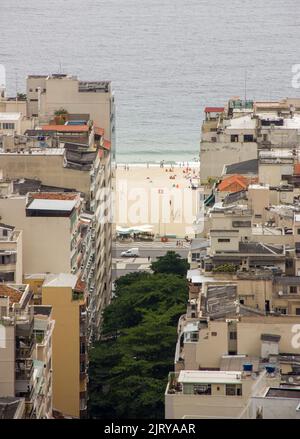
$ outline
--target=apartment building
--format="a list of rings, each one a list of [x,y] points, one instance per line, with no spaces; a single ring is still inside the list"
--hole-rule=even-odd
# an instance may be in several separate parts
[[[165,398],[167,418],[199,417],[206,418],[253,418],[260,417],[271,418],[278,408],[280,397],[284,398],[283,388],[287,390],[286,397],[294,408],[292,400],[293,390],[299,386],[300,378],[297,363],[299,359],[296,329],[300,319],[295,312],[285,316],[281,309],[274,311],[276,303],[271,300],[286,300],[281,293],[276,299],[273,289],[277,284],[277,292],[286,277],[274,279],[270,273],[260,280],[258,274],[246,280],[244,271],[241,279],[229,273],[214,276],[202,273],[199,269],[191,269],[187,275],[190,286],[189,299],[186,314],[181,317],[178,324],[178,339],[175,355],[175,372],[170,374]],[[272,393],[278,396],[272,408]],[[289,416],[293,418],[298,417],[295,409]]]
[[[94,121],[95,125],[104,129],[107,139],[113,142],[115,128],[114,123],[115,111],[114,96],[111,87],[111,83],[107,81],[81,81],[75,76],[63,74],[55,74],[53,75],[29,75],[27,78],[27,116],[34,116],[46,121],[53,117],[54,113],[62,108],[71,114],[88,114],[90,120]]]
[[[244,101],[238,98],[231,98],[225,107],[218,108],[210,107],[205,108],[205,118],[202,127],[200,155],[201,169],[201,182],[205,183],[210,178],[219,178],[225,165],[229,165],[239,162],[261,159],[260,182],[277,182],[279,173],[288,174],[285,167],[299,159],[292,157],[299,140],[300,104],[299,99],[286,99],[276,102],[266,102]],[[280,152],[282,159],[281,171],[279,166],[272,167],[272,157],[276,158],[271,150],[284,148],[286,152]]]
[[[270,374],[265,371],[258,371],[250,374],[243,370],[235,370],[202,371],[186,370],[170,375],[165,397],[166,409],[166,419],[196,418],[215,419],[233,418],[238,419],[253,419],[257,416],[252,403],[252,398],[257,395],[265,394],[270,388],[278,385],[278,376],[273,377],[274,373]]]
[[[22,255],[22,230],[16,230],[14,226],[11,226],[6,224],[0,223],[0,281],[5,283],[10,282],[14,282],[18,284],[22,283],[23,268]]]
[[[32,129],[34,126],[34,118],[25,118],[21,112],[0,112],[0,135],[11,135],[9,136],[18,135],[23,135],[28,129]]]
[[[89,273],[82,276],[87,279],[90,285],[91,303],[90,307],[94,330],[91,338],[99,338],[101,325],[101,314],[103,307],[109,303],[112,289],[111,266],[112,227],[111,220],[112,161],[115,151],[115,105],[110,82],[89,82],[79,81],[75,76],[65,75],[34,76],[27,77],[27,116],[35,119],[34,129],[27,129],[25,136],[3,137],[0,155],[2,175],[6,179],[23,179],[40,181],[43,187],[56,188],[81,192],[84,198],[84,208],[87,213],[93,215],[90,226],[91,233],[95,230],[94,236],[89,242],[93,249],[91,259],[85,265],[83,253],[80,267],[89,265]],[[69,272],[69,268],[63,267],[59,269],[39,269],[29,270],[25,267],[26,273],[53,272]]]
[[[78,261],[79,219],[82,206],[82,200],[79,193],[74,193],[38,192],[36,193],[30,193],[26,196],[11,195],[5,198],[0,198],[0,214],[5,222],[14,224],[19,229],[23,231],[23,267],[24,273],[32,273],[55,272],[62,269],[68,272],[77,272],[81,270]]]
[[[49,305],[52,307],[52,316],[55,321],[55,328],[52,339],[52,378],[53,400],[53,409],[62,413],[67,416],[78,418],[84,418],[87,414],[87,327],[85,293],[85,284],[74,275],[65,273],[47,275],[42,286],[42,307]]]
[[[201,238],[192,242],[189,256],[190,268],[187,274],[189,295],[186,313],[179,320],[174,369],[170,374],[165,396],[167,418],[239,418],[250,419],[299,418],[299,322],[300,309],[299,280],[299,242],[300,218],[298,164],[300,101],[288,99],[275,103],[244,101],[234,98],[224,108],[208,107],[202,129],[201,152],[201,177],[206,197],[204,201],[205,225]]]
[[[55,322],[52,318],[52,307],[48,305],[47,306],[37,305],[34,308],[34,325],[35,347],[33,358],[35,373],[34,377],[37,382],[36,387],[36,395],[35,399],[36,403],[36,411],[38,419],[42,418],[53,419],[52,395],[53,393],[52,386],[52,377],[53,373],[52,360],[52,341]]]
[[[8,285],[0,284],[1,321],[0,328],[1,333],[0,342],[0,360],[1,364],[0,373],[0,395],[3,396],[25,398],[26,417],[34,417],[33,406],[34,402],[33,398],[34,388],[33,376],[34,370],[32,357],[34,346],[33,321],[34,321],[33,308],[30,306],[31,294],[27,285]]]

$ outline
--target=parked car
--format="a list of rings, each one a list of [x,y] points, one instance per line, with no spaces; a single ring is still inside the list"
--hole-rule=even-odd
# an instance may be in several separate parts
[[[121,257],[138,257],[139,255],[139,249],[137,248],[133,248],[126,250],[121,253]]]

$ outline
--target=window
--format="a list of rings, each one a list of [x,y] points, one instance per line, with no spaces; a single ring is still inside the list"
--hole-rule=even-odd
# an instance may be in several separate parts
[[[9,272],[5,273],[0,273],[0,282],[14,282],[15,275],[14,272]]]
[[[8,230],[7,229],[3,229],[3,236],[6,237],[8,236]]]
[[[243,227],[247,227],[247,228],[251,227],[251,221],[233,221],[232,223],[232,227],[235,228]]]
[[[200,253],[192,253],[192,261],[198,261],[200,258]]]
[[[262,215],[260,214],[255,214],[255,218],[262,218]]]
[[[254,138],[253,140],[253,135],[247,134],[245,134],[244,137],[244,142],[253,142]]]
[[[287,313],[287,308],[277,308],[279,307],[275,308],[275,312],[279,312],[278,313],[286,315]]]
[[[241,396],[242,394],[242,387],[243,386],[239,385],[226,384],[226,395],[229,396]]]
[[[218,242],[230,242],[230,239],[228,238],[220,238],[219,237]]]
[[[38,102],[38,99],[30,99],[30,102]]]
[[[238,142],[238,139],[239,141],[238,135],[231,135],[231,142]]]
[[[297,286],[290,286],[290,292],[289,290],[290,294],[297,294]]]
[[[297,234],[300,235],[300,228],[297,229]]]
[[[6,130],[11,130],[15,129],[15,124],[13,123],[3,123],[3,129]]]
[[[211,384],[206,384],[208,385],[194,385],[193,387],[193,391],[194,395],[211,395]]]
[[[237,332],[233,331],[231,332],[230,333],[230,340],[237,340]]]
[[[300,308],[296,308],[295,313],[296,315],[300,315]]]
[[[30,87],[29,92],[33,92],[33,89],[31,88]]]
[[[217,336],[217,332],[211,332],[211,336]]]

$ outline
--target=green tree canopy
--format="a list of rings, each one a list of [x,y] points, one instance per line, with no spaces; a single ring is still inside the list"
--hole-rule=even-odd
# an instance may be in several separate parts
[[[187,283],[185,278],[172,274],[165,274],[133,273],[116,280],[116,294],[111,304],[106,308],[103,318],[103,337],[90,351],[90,397],[89,404],[90,416],[96,418],[162,418],[164,414],[164,393],[167,381],[168,372],[173,369],[174,356],[177,337],[177,325],[179,316],[184,313],[187,299]]]
[[[179,254],[178,254],[173,251],[168,251],[165,256],[159,257],[157,261],[156,261],[151,264],[151,268],[154,273],[166,273],[173,274],[181,276],[185,276],[187,272],[189,265],[186,259],[182,259]]]

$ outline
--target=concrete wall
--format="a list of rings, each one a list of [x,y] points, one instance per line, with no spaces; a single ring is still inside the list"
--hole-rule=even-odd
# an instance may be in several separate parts
[[[90,119],[94,121],[97,126],[105,129],[105,136],[109,141],[111,136],[110,129],[110,93],[87,92],[87,93],[78,91],[78,79],[56,79],[50,78],[45,81],[46,87],[46,93],[41,94],[41,116],[52,116],[56,110],[62,108],[66,109],[69,113],[90,114]]]
[[[261,352],[261,334],[267,333],[281,336],[279,343],[279,353],[292,353],[299,354],[299,349],[292,341],[295,334],[293,331],[293,326],[299,323],[299,318],[287,318],[285,323],[283,323],[283,319],[277,318],[277,324],[276,322],[276,318],[269,318],[265,317],[260,319],[253,319],[251,323],[243,321],[237,323],[237,344],[238,350],[237,354],[246,354],[249,356],[260,356]],[[251,318],[247,319],[251,321]]]
[[[198,365],[202,368],[219,367],[220,361],[222,356],[228,354],[228,326],[226,322],[218,321],[210,321],[207,329],[201,329],[199,333],[199,340],[197,344],[196,353],[196,361]],[[211,335],[214,331],[217,335]]]
[[[253,221],[258,223],[265,222],[267,218],[268,214],[264,207],[269,207],[270,201],[270,191],[268,187],[249,186],[248,191],[249,206],[253,211]],[[259,215],[261,217],[255,217]]]
[[[177,394],[173,395],[165,394],[165,419],[181,419],[186,416],[196,418],[238,418],[245,405],[245,400],[240,396],[229,396],[189,395]]]
[[[209,177],[220,177],[222,173],[224,165],[227,165],[243,161],[257,158],[257,145],[255,142],[247,143],[243,143],[237,142],[233,143],[209,142],[201,142],[200,151],[200,155],[201,171],[200,175],[202,184],[207,181]]]
[[[299,404],[299,399],[289,398],[262,397],[261,397],[252,397],[252,404],[254,412],[255,412],[262,408],[262,413],[263,419],[300,419],[300,411],[295,410]]]
[[[238,296],[244,300],[244,305],[256,308],[257,304],[260,310],[265,310],[265,300],[272,300],[272,280],[256,280],[250,279],[248,280],[237,280],[237,290]]]
[[[63,167],[63,155],[50,155],[10,154],[0,154],[0,168],[3,172],[3,178],[29,178],[41,180],[44,185],[49,185],[74,189],[89,195],[90,189],[90,178],[89,171],[79,171]]]
[[[0,323],[0,396],[15,396],[15,326],[5,326]],[[1,307],[1,301],[0,304]]]
[[[4,223],[13,225],[18,229],[23,230],[23,267],[24,273],[37,273],[50,272],[55,273],[63,271],[70,272],[70,256],[71,252],[70,247],[70,219],[67,217],[58,218],[54,217],[26,217],[26,210],[25,212],[26,201],[26,197],[18,197],[14,198],[0,199],[0,215]]]

